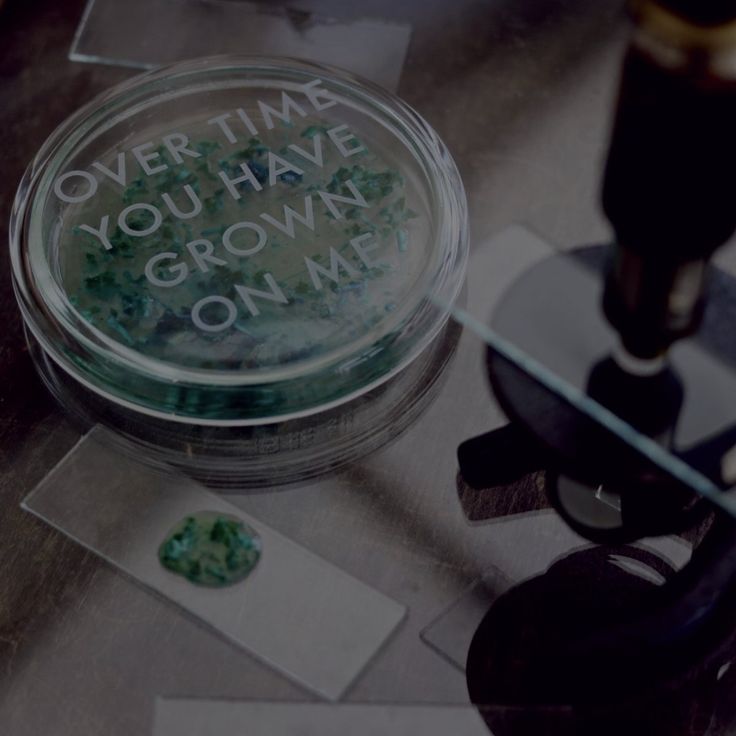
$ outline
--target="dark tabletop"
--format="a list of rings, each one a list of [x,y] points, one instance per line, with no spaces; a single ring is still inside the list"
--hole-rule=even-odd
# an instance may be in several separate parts
[[[0,491],[0,732],[14,736],[148,733],[157,695],[304,700],[305,692],[117,573],[113,568],[18,508],[20,501],[70,449],[80,436],[40,384],[25,346],[21,320],[13,297],[7,249],[2,249],[0,281]],[[477,250],[509,225],[522,222],[559,248],[603,240],[608,232],[598,208],[599,179],[626,25],[619,0],[474,0],[346,3],[340,0],[307,1],[290,4],[331,16],[371,16],[411,23],[413,31],[398,93],[434,125],[457,161],[468,193],[472,247]],[[526,494],[525,512],[487,523],[469,522],[458,502],[455,449],[459,441],[504,422],[485,390],[479,345],[463,338],[439,398],[413,427],[387,448],[340,473],[274,493],[267,490],[232,497],[232,502],[409,607],[409,618],[347,696],[355,701],[468,702],[464,674],[424,644],[418,634],[472,582],[492,567],[514,581],[541,572],[562,552],[582,544],[544,505],[536,485],[509,488],[507,511],[517,511],[517,494]],[[132,75],[130,68],[70,62],[67,55],[84,7],[84,0],[6,0],[0,11],[0,221],[7,224],[18,180],[39,146],[58,123],[101,90]]]

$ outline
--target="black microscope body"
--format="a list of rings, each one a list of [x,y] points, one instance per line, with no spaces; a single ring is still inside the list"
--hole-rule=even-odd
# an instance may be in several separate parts
[[[516,707],[517,720],[488,716],[489,725],[500,733],[526,733],[542,726],[544,733],[706,733],[710,705],[708,695],[735,655],[736,605],[736,520],[699,497],[692,488],[489,347],[486,362],[492,390],[511,424],[465,442],[457,450],[465,493],[494,497],[529,473],[543,472],[549,501],[576,532],[601,546],[576,553],[498,599],[478,629],[468,657],[468,686],[474,703]],[[724,492],[734,483],[723,459],[736,444],[736,424],[682,452],[672,442],[688,385],[668,359],[672,344],[699,331],[707,302],[711,255],[732,237],[736,222],[732,179],[736,173],[736,3],[683,0],[643,0],[631,3],[634,29],[625,60],[602,191],[602,206],[614,232],[614,245],[580,250],[576,257],[604,280],[602,311],[619,338],[617,349],[588,365],[587,395],[605,409],[700,472]],[[664,584],[643,586],[608,577],[602,560],[614,552],[641,556],[630,544],[644,537],[687,532],[696,545],[690,561],[679,571],[663,571]],[[736,320],[736,279],[718,272],[720,335],[729,316]],[[549,718],[550,707],[586,713],[587,728]],[[719,360],[736,364],[736,339],[726,345],[721,337]],[[708,319],[697,339],[710,340]]]

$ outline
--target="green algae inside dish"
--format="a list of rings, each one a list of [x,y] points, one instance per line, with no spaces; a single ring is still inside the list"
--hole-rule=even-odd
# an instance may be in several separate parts
[[[112,91],[71,118],[56,131],[26,175],[33,187],[22,186],[11,230],[16,291],[30,329],[57,364],[91,390],[124,407],[167,420],[206,425],[261,425],[314,414],[351,401],[390,379],[424,351],[448,319],[447,310],[435,305],[453,302],[461,285],[467,254],[466,203],[456,167],[433,130],[397,98],[334,70],[292,60],[224,57],[187,62],[147,74]]]
[[[162,144],[148,154],[158,173],[148,176],[134,160],[126,162],[125,188],[103,179],[94,201],[69,207],[60,246],[62,279],[71,304],[93,326],[114,341],[145,356],[191,369],[261,372],[295,365],[335,352],[392,321],[396,309],[426,273],[432,261],[416,244],[427,238],[425,218],[419,218],[420,199],[389,157],[353,135],[349,157],[330,142],[330,131],[343,128],[318,118],[295,125],[280,125],[234,144],[206,137],[201,123],[184,129],[185,149],[198,156],[179,156],[179,163]],[[245,170],[253,176],[235,185],[226,184],[242,177]],[[112,157],[103,167],[119,174]],[[121,213],[132,206],[122,223],[128,232],[119,226]]]
[[[165,568],[195,584],[207,587],[225,587],[245,579],[257,565],[261,554],[261,539],[255,530],[234,516],[212,511],[203,511],[184,517],[171,531],[159,547],[158,555],[161,563]]]

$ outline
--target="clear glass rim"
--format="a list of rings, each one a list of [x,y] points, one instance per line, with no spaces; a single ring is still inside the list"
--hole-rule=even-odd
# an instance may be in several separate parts
[[[414,338],[404,357],[386,373],[386,380],[425,348],[446,322],[447,314],[438,316],[430,304],[434,296],[453,303],[461,288],[468,254],[467,209],[463,187],[453,160],[432,128],[411,108],[394,95],[373,84],[341,70],[288,58],[241,56],[210,57],[174,64],[137,76],[101,94],[69,118],[51,134],[27,170],[17,192],[10,223],[10,238],[14,285],[27,324],[56,362],[77,376],[81,369],[66,354],[81,346],[88,355],[155,381],[202,387],[221,386],[250,386],[287,381],[291,378],[317,375],[358,357],[384,337],[402,329],[405,323],[418,316],[428,324]],[[246,372],[188,368],[151,358],[108,339],[103,341],[83,318],[65,309],[51,291],[56,285],[48,260],[31,259],[32,228],[40,228],[38,208],[45,200],[43,188],[54,168],[115,109],[124,108],[130,99],[154,99],[160,94],[155,86],[163,80],[192,80],[235,71],[257,74],[290,73],[321,79],[358,98],[362,105],[380,115],[404,144],[410,143],[413,156],[420,163],[433,199],[433,241],[427,248],[438,255],[436,271],[430,275],[426,293],[422,293],[388,324],[388,319],[347,347],[344,354],[330,352],[311,361],[300,362],[290,370],[273,368]],[[350,397],[377,384],[377,380],[350,392]],[[115,400],[114,392],[105,391]]]

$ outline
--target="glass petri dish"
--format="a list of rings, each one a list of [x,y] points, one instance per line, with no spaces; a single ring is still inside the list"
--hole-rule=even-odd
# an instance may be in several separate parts
[[[83,433],[95,425],[109,431],[96,431],[96,437],[116,450],[166,475],[173,468],[224,492],[304,482],[341,469],[390,443],[410,427],[442,391],[447,367],[453,358],[461,330],[452,319],[421,354],[401,371],[376,387],[347,402],[311,415],[259,425],[206,425],[167,420],[141,413],[111,401],[88,389],[55,363],[32,336],[28,335],[30,353],[45,386],[65,409],[69,418]]]
[[[455,164],[437,135],[418,114],[391,93],[339,70],[290,59],[227,56],[180,63],[135,78],[108,91],[77,112],[51,135],[27,170],[16,197],[10,227],[14,285],[25,323],[47,362],[85,390],[133,414],[189,425],[232,427],[262,426],[324,413],[364,395],[396,376],[429,347],[446,325],[449,310],[438,310],[433,304],[453,304],[462,286],[468,248],[466,200]]]

